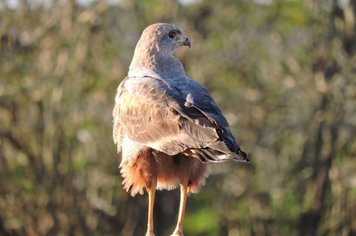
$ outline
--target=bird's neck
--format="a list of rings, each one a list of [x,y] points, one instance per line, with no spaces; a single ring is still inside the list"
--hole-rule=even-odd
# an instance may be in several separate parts
[[[182,63],[175,57],[171,54],[167,54],[163,53],[153,46],[152,48],[149,48],[143,52],[142,51],[138,52],[135,51],[134,56],[131,63],[129,71],[129,76],[151,76],[156,74],[162,78],[168,78],[166,79],[175,78],[180,78],[185,75],[184,69]]]

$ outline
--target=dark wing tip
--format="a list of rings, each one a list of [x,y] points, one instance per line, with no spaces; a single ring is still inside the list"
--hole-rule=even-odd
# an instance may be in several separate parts
[[[246,162],[247,163],[251,163],[251,162],[249,158],[245,152],[241,150],[238,150],[236,153],[237,155],[234,159],[238,161]]]

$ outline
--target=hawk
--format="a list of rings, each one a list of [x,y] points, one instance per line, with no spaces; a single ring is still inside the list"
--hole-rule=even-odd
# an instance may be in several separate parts
[[[162,23],[157,23],[149,26],[144,30],[136,46],[127,77],[118,86],[113,113],[113,138],[122,157],[120,167],[123,178],[123,188],[133,196],[138,193],[142,194],[147,190],[149,198],[147,236],[154,236],[153,209],[156,189],[165,189],[170,190],[179,186],[181,192],[180,205],[177,225],[172,235],[183,235],[183,223],[186,205],[186,199],[189,192],[196,193],[205,182],[207,175],[207,165],[211,162],[221,162],[226,160],[249,161],[245,152],[240,149],[231,131],[227,121],[206,88],[188,77],[185,73],[182,63],[173,55],[174,51],[183,46],[191,47],[191,42],[184,34],[182,29],[172,24]]]

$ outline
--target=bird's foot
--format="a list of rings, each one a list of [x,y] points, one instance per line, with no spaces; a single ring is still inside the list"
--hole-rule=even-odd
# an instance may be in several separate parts
[[[147,231],[145,236],[155,236],[154,232],[152,231]]]
[[[180,230],[176,230],[169,236],[184,236],[183,233],[184,232]]]

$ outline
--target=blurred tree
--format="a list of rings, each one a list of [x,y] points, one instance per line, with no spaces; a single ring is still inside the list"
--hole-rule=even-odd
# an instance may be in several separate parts
[[[356,141],[356,111],[355,107],[356,89],[356,3],[350,0],[316,1],[309,0],[277,1],[266,0],[244,1],[172,1],[147,0],[143,1],[42,1],[11,1],[1,0],[0,5],[0,235],[143,235],[146,227],[146,196],[133,199],[121,189],[117,165],[119,158],[111,139],[111,112],[116,86],[125,75],[141,30],[149,24],[160,21],[173,22],[185,29],[193,44],[192,49],[178,52],[190,77],[206,85],[223,109],[241,145],[251,153],[254,165],[246,166],[229,163],[211,166],[211,176],[200,194],[192,196],[188,202],[186,235],[356,235]],[[172,230],[179,197],[177,192],[161,192],[157,197],[160,204],[156,206],[157,235],[167,235]]]

